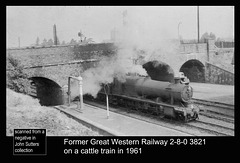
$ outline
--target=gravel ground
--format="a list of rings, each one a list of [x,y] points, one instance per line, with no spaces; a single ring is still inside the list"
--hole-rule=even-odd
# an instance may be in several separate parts
[[[99,136],[98,132],[93,131],[72,119],[66,116],[66,115],[55,109],[50,107],[45,107],[40,105],[38,100],[26,95],[21,94],[13,91],[7,88],[7,92],[6,123],[6,136],[13,136],[13,129],[21,128],[22,129],[32,129],[36,128],[41,129],[47,129],[47,136],[68,136],[66,135],[73,136]]]
[[[224,96],[214,97],[209,99],[210,101],[214,101],[223,103],[230,104],[234,105],[234,95],[230,95],[228,96]]]

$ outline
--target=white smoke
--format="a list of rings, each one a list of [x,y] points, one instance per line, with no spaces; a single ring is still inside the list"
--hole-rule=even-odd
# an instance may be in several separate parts
[[[140,65],[136,65],[134,62],[138,60],[140,56],[144,62],[155,60],[161,61],[163,59],[167,59],[169,62],[173,62],[174,58],[174,54],[178,52],[179,43],[174,43],[170,40],[171,34],[165,29],[159,29],[158,27],[159,23],[155,22],[159,19],[148,19],[148,17],[139,17],[137,13],[133,12],[128,13],[126,17],[126,25],[119,29],[118,28],[119,39],[116,44],[118,48],[117,54],[113,56],[108,58],[106,57],[102,58],[97,67],[91,68],[87,70],[81,75],[83,78],[83,94],[90,94],[95,97],[101,88],[102,84],[112,83],[115,76],[119,80],[124,81],[126,73],[136,73],[142,75],[147,76],[146,70]],[[75,92],[78,90],[74,89],[73,91]],[[140,53],[141,50],[144,53]]]
[[[175,66],[176,57],[180,50],[180,41],[177,39],[172,39],[177,37],[172,34],[176,31],[170,31],[165,28],[164,21],[171,21],[171,19],[167,19],[162,15],[155,15],[151,14],[150,10],[158,11],[158,8],[148,8],[136,8],[127,12],[126,21],[126,25],[121,29],[119,29],[119,32],[121,43],[119,46],[123,49],[127,49],[133,52],[130,54],[134,57],[139,57],[139,54],[134,53],[132,49],[135,51],[145,51],[141,55],[143,62],[146,62],[155,60],[159,61],[163,61],[168,64],[173,66],[174,71],[177,71]]]
[[[83,80],[83,93],[86,94],[90,94],[95,97],[101,88],[102,84],[107,84],[112,83],[114,78],[116,78],[124,83],[127,72],[128,73],[135,73],[146,76],[147,74],[145,70],[139,65],[134,65],[131,57],[129,57],[132,53],[125,49],[126,50],[119,50],[119,51],[115,56],[111,57],[106,57],[102,58],[97,67],[91,68],[87,70],[82,74]]]

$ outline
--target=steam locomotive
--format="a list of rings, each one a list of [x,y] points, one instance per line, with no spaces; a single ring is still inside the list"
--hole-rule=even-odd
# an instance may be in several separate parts
[[[115,105],[122,106],[126,108],[143,111],[144,112],[150,112],[154,114],[172,118],[187,122],[198,118],[199,109],[194,107],[195,106],[191,103],[191,99],[193,95],[193,90],[189,83],[182,83],[180,78],[174,78],[174,82],[165,82],[161,81],[153,80],[149,77],[135,76],[126,76],[126,80],[122,81],[115,78],[113,82],[109,85],[105,85],[98,94],[97,99],[100,99],[102,101],[106,101],[106,94],[108,95],[110,104]]]

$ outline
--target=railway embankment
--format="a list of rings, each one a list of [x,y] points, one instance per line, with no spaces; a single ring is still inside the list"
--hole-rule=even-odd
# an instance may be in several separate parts
[[[78,122],[70,118],[66,115],[55,109],[50,107],[41,106],[38,100],[31,97],[23,94],[17,93],[9,89],[6,90],[7,95],[6,118],[6,136],[13,136],[13,129],[26,128],[30,129],[39,128],[44,128],[47,132],[47,136],[68,136],[66,135],[75,136],[98,136],[98,133],[84,126]]]

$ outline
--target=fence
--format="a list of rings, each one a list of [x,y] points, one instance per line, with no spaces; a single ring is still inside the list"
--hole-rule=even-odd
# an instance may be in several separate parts
[[[219,48],[234,48],[234,42],[229,42],[221,41],[217,41],[219,42],[215,42],[215,45]]]

